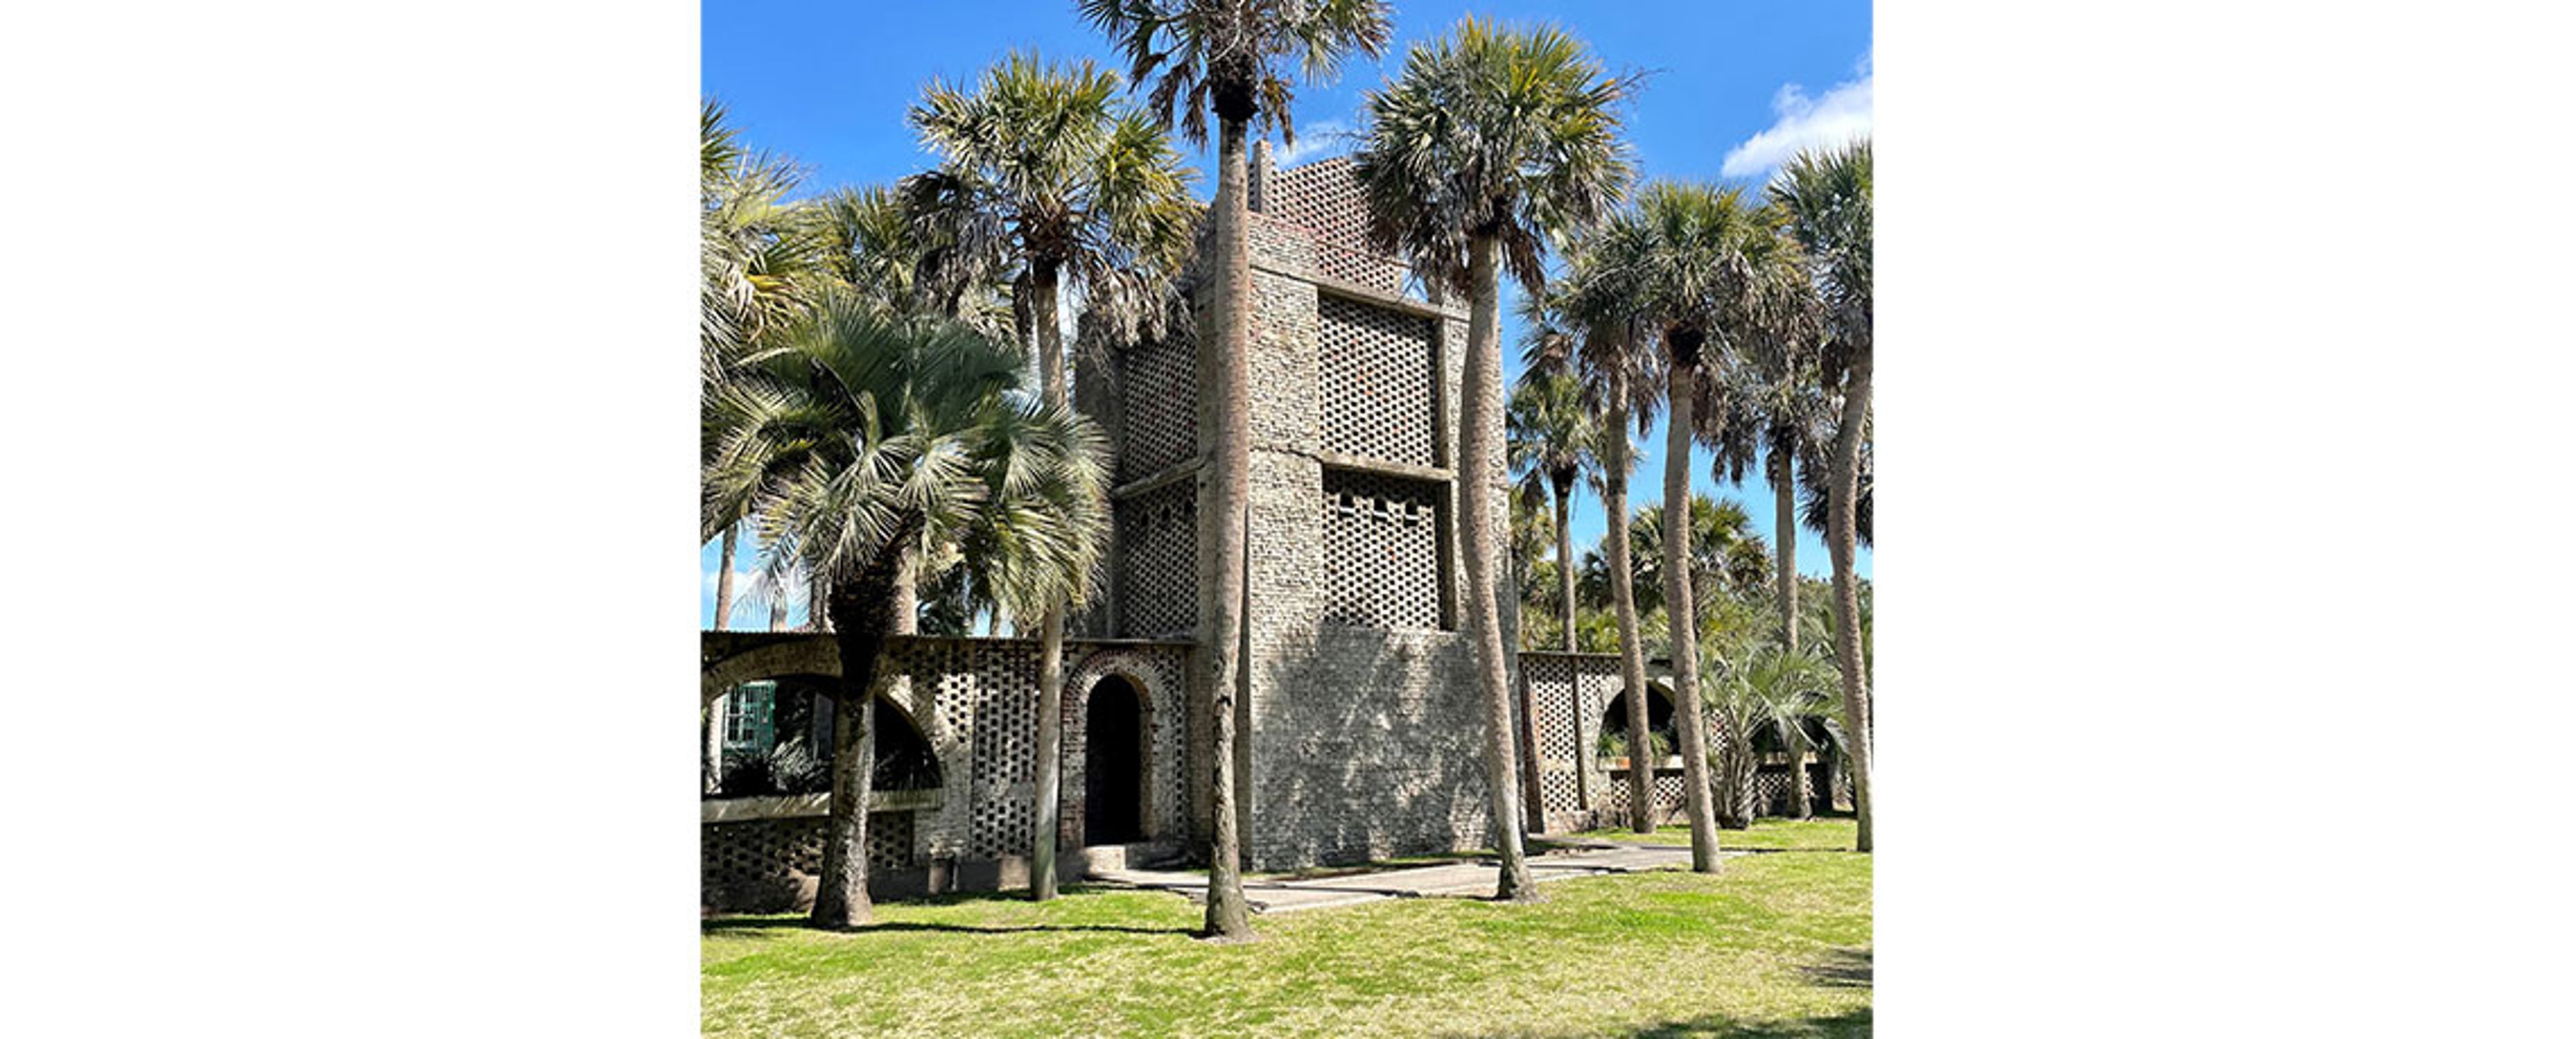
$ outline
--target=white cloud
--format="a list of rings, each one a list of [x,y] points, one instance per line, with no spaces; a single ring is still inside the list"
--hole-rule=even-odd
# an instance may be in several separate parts
[[[1345,153],[1353,149],[1356,137],[1347,119],[1328,119],[1300,127],[1294,144],[1274,149],[1273,162],[1277,167],[1285,168],[1311,160]]]
[[[1764,177],[1802,149],[1835,147],[1872,134],[1874,74],[1870,57],[1864,57],[1857,70],[1858,78],[1837,84],[1817,98],[1809,98],[1798,83],[1783,84],[1773,101],[1775,123],[1728,151],[1720,171],[1726,177]]]

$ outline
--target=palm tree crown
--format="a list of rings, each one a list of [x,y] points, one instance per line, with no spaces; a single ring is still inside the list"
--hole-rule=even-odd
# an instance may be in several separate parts
[[[1088,61],[1066,66],[1016,52],[985,71],[972,89],[934,82],[908,116],[924,142],[947,162],[906,187],[921,208],[939,215],[960,256],[976,256],[978,245],[1027,265],[1022,273],[1063,271],[1077,287],[1137,268],[1176,270],[1189,243],[1191,171],[1183,167],[1166,134],[1143,114],[1114,101],[1120,79]]]
[[[1166,128],[1172,126],[1175,104],[1184,110],[1180,125],[1188,139],[1197,144],[1206,140],[1206,115],[1212,108],[1222,120],[1259,121],[1265,130],[1274,125],[1293,144],[1292,87],[1279,66],[1293,63],[1311,83],[1333,77],[1348,54],[1381,55],[1390,33],[1389,7],[1381,0],[1081,0],[1080,9],[1086,19],[1102,29],[1131,62],[1131,76],[1140,84],[1159,71],[1160,77],[1146,104]]]
[[[709,536],[747,516],[756,516],[764,567],[775,580],[797,566],[839,581],[889,564],[903,553],[952,542],[960,546],[978,585],[1012,609],[1035,608],[1048,601],[1088,596],[1106,526],[1104,442],[1089,422],[1024,392],[1025,354],[949,321],[892,318],[852,294],[834,293],[813,314],[704,391],[702,533]]]
[[[1596,465],[1592,452],[1599,426],[1591,410],[1585,405],[1581,384],[1569,375],[1524,377],[1513,395],[1506,412],[1506,434],[1509,466],[1522,482],[1525,495],[1546,491],[1561,497],[1571,492],[1584,473]]]
[[[1620,113],[1635,80],[1608,74],[1577,37],[1550,27],[1516,32],[1470,17],[1437,42],[1411,50],[1399,80],[1364,97],[1369,142],[1354,158],[1372,213],[1372,245],[1405,257],[1423,278],[1440,278],[1465,291],[1470,239],[1491,236],[1500,247],[1502,269],[1528,289],[1541,284],[1548,239],[1588,227],[1609,211],[1633,176]]]

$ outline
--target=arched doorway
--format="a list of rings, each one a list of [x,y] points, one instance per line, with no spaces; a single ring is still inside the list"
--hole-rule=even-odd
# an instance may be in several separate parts
[[[1144,838],[1145,760],[1146,735],[1143,696],[1131,681],[1114,675],[1101,678],[1089,696],[1086,716],[1084,838],[1087,845],[1131,844]]]
[[[1649,740],[1656,744],[1653,754],[1643,756],[1658,762],[1678,752],[1679,743],[1673,717],[1673,702],[1663,688],[1649,685],[1647,698]],[[1623,758],[1632,756],[1627,745],[1629,719],[1627,695],[1624,690],[1611,699],[1600,719],[1595,750],[1597,756],[1605,758]]]

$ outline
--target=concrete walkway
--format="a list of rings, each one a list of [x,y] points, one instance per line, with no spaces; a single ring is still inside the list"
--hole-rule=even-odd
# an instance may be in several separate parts
[[[1490,897],[1496,885],[1498,866],[1490,858],[1471,862],[1388,869],[1306,879],[1246,878],[1242,887],[1254,912],[1279,913],[1415,897]],[[1574,877],[1688,867],[1688,847],[1607,844],[1569,853],[1533,854],[1527,860],[1534,879],[1542,883]],[[1095,870],[1090,879],[1097,882],[1140,889],[1168,891],[1204,903],[1207,877],[1195,872],[1129,869]]]

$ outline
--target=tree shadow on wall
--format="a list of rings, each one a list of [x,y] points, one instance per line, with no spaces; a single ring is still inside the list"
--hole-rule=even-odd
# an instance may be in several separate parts
[[[1303,863],[1343,866],[1389,855],[1488,844],[1480,699],[1465,642],[1452,635],[1327,626],[1288,637],[1265,667],[1269,697],[1252,705],[1253,779],[1247,848]]]

